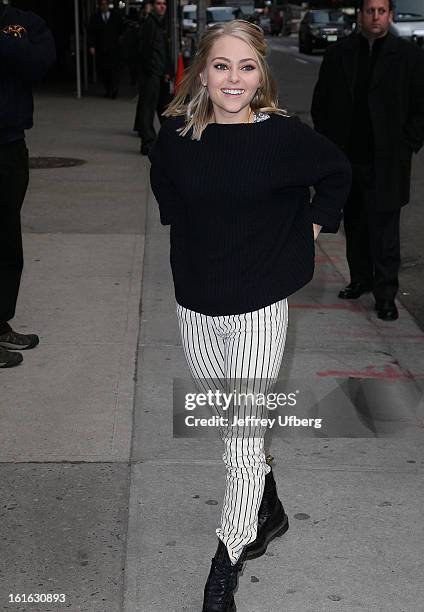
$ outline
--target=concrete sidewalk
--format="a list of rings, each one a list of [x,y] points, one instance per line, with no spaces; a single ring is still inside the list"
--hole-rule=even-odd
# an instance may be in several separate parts
[[[40,346],[25,353],[22,366],[1,372],[1,397],[0,458],[2,507],[0,513],[1,536],[0,610],[119,610],[121,606],[124,550],[127,524],[128,478],[133,412],[135,370],[144,246],[144,229],[148,163],[139,155],[139,140],[130,133],[135,107],[131,100],[110,101],[99,98],[75,99],[63,96],[41,95],[36,98],[35,128],[26,135],[31,156],[73,157],[87,161],[78,167],[32,170],[23,215],[25,269],[14,327],[40,334]],[[66,593],[66,603],[30,605],[9,603],[9,594]]]
[[[400,404],[389,414],[378,418],[391,423],[393,433],[388,438],[338,439],[291,438],[273,437],[271,447],[279,489],[292,524],[284,538],[271,544],[265,557],[246,563],[236,600],[239,612],[321,612],[349,610],[420,612],[424,593],[421,577],[424,533],[421,517],[423,497],[422,486],[424,463],[420,422],[409,428],[401,421],[413,407]],[[189,377],[178,333],[168,259],[169,239],[167,230],[159,225],[156,203],[151,198],[148,209],[135,418],[126,571],[125,612],[170,610],[200,612],[202,591],[216,543],[215,533],[225,484],[219,441],[172,439],[172,377]],[[338,388],[340,379],[380,380],[401,403],[412,387],[421,399],[424,369],[424,335],[403,308],[396,324],[377,320],[370,296],[355,304],[341,302],[335,296],[347,277],[342,236],[321,236],[317,250],[317,268],[314,281],[290,299],[288,341],[280,377],[301,381],[324,399]],[[375,436],[364,424],[363,436]],[[415,410],[423,416],[423,403]]]
[[[135,106],[130,100],[73,99],[45,97],[38,99],[36,127],[29,135],[30,154],[86,158],[87,164],[73,168],[33,171],[24,216],[26,267],[15,327],[41,333],[40,347],[25,354],[22,367],[2,372],[0,448],[1,527],[0,608],[6,610],[110,612],[200,612],[203,588],[214,551],[225,477],[219,441],[172,438],[172,382],[175,377],[189,377],[178,334],[170,273],[168,231],[159,224],[157,206],[148,188],[148,164],[138,153],[138,141],[130,132]],[[246,564],[236,598],[239,612],[318,612],[341,611],[422,612],[424,596],[422,580],[424,537],[422,519],[424,459],[422,449],[422,406],[407,406],[408,389],[421,397],[424,380],[424,335],[402,307],[399,322],[385,323],[376,319],[369,296],[352,305],[336,300],[337,291],[346,279],[342,237],[322,235],[317,246],[317,271],[313,282],[290,299],[289,333],[281,377],[295,380],[324,398],[339,390],[339,380],[380,380],[398,401],[392,412],[352,423],[370,437],[376,417],[393,432],[387,437],[337,438],[272,437],[270,449],[279,490],[292,524],[283,539],[271,543],[266,556]],[[65,603],[8,603],[10,594],[65,593]]]

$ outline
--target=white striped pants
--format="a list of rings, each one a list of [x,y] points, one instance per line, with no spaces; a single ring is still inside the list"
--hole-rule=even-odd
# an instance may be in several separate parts
[[[184,351],[192,376],[201,388],[201,379],[228,381],[255,380],[255,392],[265,393],[278,376],[284,350],[288,320],[288,309],[287,298],[256,311],[235,315],[209,316],[192,311],[177,304],[177,313]],[[216,532],[227,548],[231,562],[235,565],[245,546],[256,539],[258,510],[262,499],[266,474],[271,470],[266,461],[263,435],[255,437],[225,434],[221,432],[224,448],[223,460],[227,470],[226,485],[220,525]],[[224,416],[222,407],[214,406],[218,416]]]

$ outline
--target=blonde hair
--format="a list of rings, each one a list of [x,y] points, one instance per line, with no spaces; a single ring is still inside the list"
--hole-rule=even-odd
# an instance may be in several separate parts
[[[192,129],[191,139],[200,140],[202,134],[213,115],[213,108],[207,88],[201,84],[200,75],[205,69],[210,52],[214,43],[223,35],[229,35],[240,39],[249,45],[257,61],[261,76],[260,85],[251,102],[250,106],[253,112],[275,113],[283,115],[287,114],[285,110],[278,108],[277,88],[274,80],[271,75],[266,59],[267,44],[262,30],[259,26],[243,20],[235,20],[222,24],[216,24],[204,33],[201,38],[198,50],[191,65],[186,69],[176,95],[163,114],[168,117],[185,116],[185,125],[178,130],[181,136],[185,136]]]

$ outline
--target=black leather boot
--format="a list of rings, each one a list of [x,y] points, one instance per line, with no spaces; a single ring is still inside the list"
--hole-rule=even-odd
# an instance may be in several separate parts
[[[225,545],[220,539],[214,558],[213,557],[210,572],[204,590],[204,598],[202,612],[236,612],[236,607],[234,599],[234,592],[237,586],[238,580],[238,575],[242,568],[244,559],[244,554],[235,565],[232,565]]]
[[[264,554],[270,541],[276,537],[280,537],[288,530],[289,526],[288,518],[280,501],[277,494],[276,485],[272,470],[265,476],[265,486],[262,501],[259,509],[258,516],[257,539],[245,547],[244,554],[246,559],[251,559],[259,557]]]

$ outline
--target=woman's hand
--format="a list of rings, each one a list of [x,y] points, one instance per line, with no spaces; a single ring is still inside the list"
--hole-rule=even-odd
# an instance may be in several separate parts
[[[313,226],[314,236],[314,240],[316,241],[319,234],[322,228],[322,226],[314,223]]]

